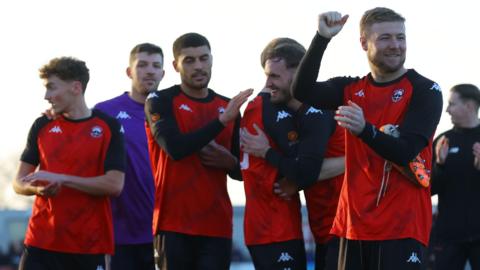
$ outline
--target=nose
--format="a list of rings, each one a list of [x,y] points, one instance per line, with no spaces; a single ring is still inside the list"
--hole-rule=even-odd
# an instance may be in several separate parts
[[[48,101],[50,101],[51,97],[51,95],[48,90],[46,91],[45,92],[44,99]]]

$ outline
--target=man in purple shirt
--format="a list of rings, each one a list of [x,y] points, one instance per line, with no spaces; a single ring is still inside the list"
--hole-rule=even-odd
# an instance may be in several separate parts
[[[132,83],[131,90],[117,97],[97,104],[94,107],[116,118],[122,125],[121,130],[125,136],[127,164],[125,172],[125,185],[123,191],[119,197],[111,198],[114,225],[115,243],[115,253],[112,259],[112,270],[154,269],[154,258],[152,228],[153,205],[154,195],[154,183],[150,163],[144,123],[145,123],[144,104],[148,93],[153,90],[157,90],[158,86],[164,75],[163,62],[163,53],[161,48],[148,42],[134,46],[130,54],[129,66],[126,72]]]

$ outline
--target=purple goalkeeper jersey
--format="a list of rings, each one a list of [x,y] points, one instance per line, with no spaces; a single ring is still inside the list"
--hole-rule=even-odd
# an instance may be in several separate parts
[[[117,119],[122,126],[121,130],[124,134],[125,139],[126,155],[125,182],[123,190],[119,197],[111,197],[111,203],[114,225],[115,245],[150,243],[153,241],[152,230],[153,203],[154,195],[154,183],[150,164],[145,127],[145,121],[144,104],[137,102],[130,98],[127,91],[124,94],[109,100],[96,104],[95,108],[100,110]]]

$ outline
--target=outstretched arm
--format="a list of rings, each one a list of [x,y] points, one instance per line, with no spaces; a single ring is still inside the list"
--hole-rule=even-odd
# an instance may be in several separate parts
[[[321,61],[325,50],[332,37],[339,33],[348,18],[348,14],[342,17],[339,12],[327,12],[319,15],[317,31],[312,41],[310,46],[302,60],[298,68],[291,87],[292,95],[300,101],[322,108],[334,110],[343,103],[343,92],[341,86],[343,80],[334,79],[324,82],[316,82],[319,72]]]

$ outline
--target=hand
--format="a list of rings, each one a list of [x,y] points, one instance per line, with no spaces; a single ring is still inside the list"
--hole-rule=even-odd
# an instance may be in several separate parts
[[[449,145],[449,139],[444,136],[443,136],[438,139],[436,144],[435,147],[436,160],[435,162],[440,165],[443,165],[445,162],[448,155]]]
[[[475,142],[473,146],[474,162],[474,167],[478,170],[480,170],[480,144],[479,142]]]
[[[31,173],[21,179],[22,182],[31,184],[33,186],[45,186],[52,183],[57,183],[61,184],[63,178],[61,174],[53,173],[47,171],[39,170],[39,171]]]
[[[241,91],[234,97],[233,97],[227,105],[224,112],[220,114],[219,119],[220,122],[225,126],[230,122],[234,120],[239,114],[240,107],[246,102],[249,96],[253,93],[253,89],[246,89],[248,90]]]
[[[60,191],[62,179],[62,174],[51,173],[46,171],[37,171],[26,176],[21,179],[22,182],[34,188],[35,194],[42,196],[48,197],[52,197],[56,195]]]
[[[352,101],[348,101],[348,106],[340,106],[336,112],[335,119],[338,123],[338,125],[347,129],[348,131],[357,136],[364,130],[365,126],[365,120],[362,108]]]
[[[241,148],[243,152],[250,154],[257,157],[265,158],[267,152],[270,147],[268,139],[264,132],[255,124],[252,124],[257,134],[256,136],[252,134],[245,128],[240,129],[240,136]]]
[[[46,109],[42,114],[48,118],[50,120],[54,120],[56,119],[58,115],[55,112],[53,108],[48,108],[50,109]]]
[[[345,15],[342,17],[341,13],[337,12],[327,12],[318,15],[318,32],[321,36],[329,39],[333,37],[339,33],[348,19],[348,15]]]
[[[238,162],[236,157],[232,155],[230,151],[221,145],[212,140],[212,141],[201,149],[198,154],[203,165],[211,167],[224,169],[229,170],[233,170]]]
[[[273,189],[273,193],[281,198],[285,200],[290,200],[292,196],[293,196],[298,193],[298,187],[294,181],[291,181],[285,178],[283,178],[274,183]]]

